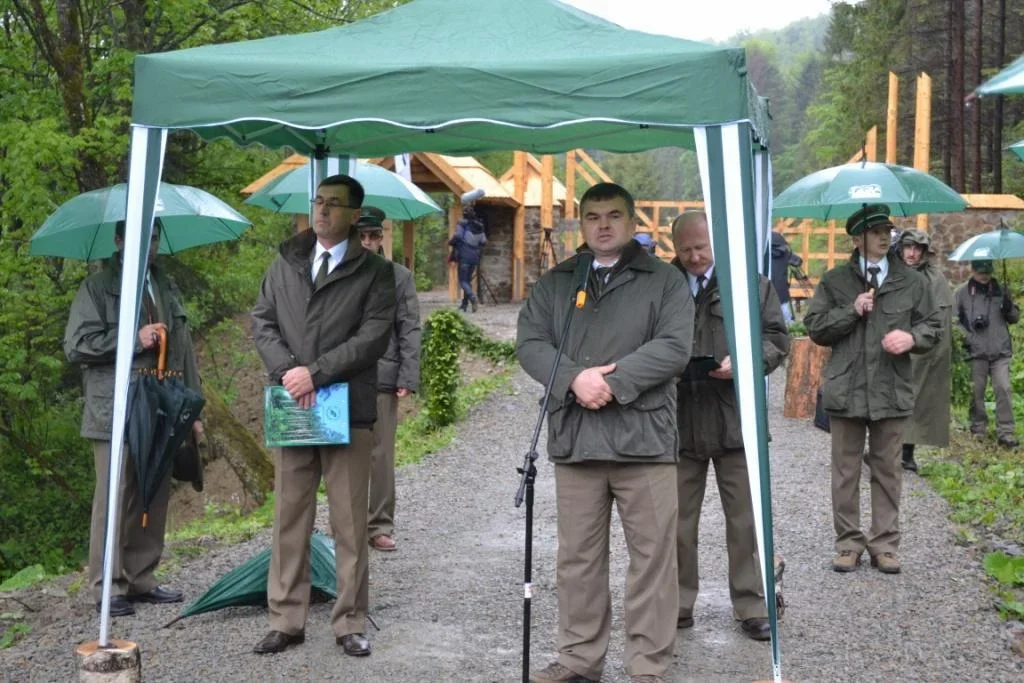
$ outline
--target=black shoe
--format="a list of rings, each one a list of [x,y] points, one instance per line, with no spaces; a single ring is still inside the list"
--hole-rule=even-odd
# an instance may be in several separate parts
[[[122,595],[115,595],[110,597],[110,615],[114,617],[135,615],[135,610],[129,599]],[[97,613],[101,612],[101,602],[97,602],[96,607]]]
[[[253,648],[253,652],[259,654],[273,654],[282,652],[292,645],[300,644],[304,642],[304,630],[294,635],[272,630]]]
[[[912,455],[909,458],[905,455],[902,460],[902,467],[904,470],[916,473],[918,472],[918,466]]]
[[[336,643],[342,647],[346,655],[353,656],[367,656],[371,654],[371,649],[369,641],[363,634],[356,633],[341,636],[336,638]]]
[[[677,629],[683,629],[692,628],[695,622],[693,616],[681,616],[677,618]]]
[[[158,586],[144,594],[132,595],[127,598],[133,602],[138,602],[158,604],[164,604],[177,603],[183,601],[183,593],[179,591],[163,588]]]
[[[741,628],[746,635],[753,640],[762,641],[770,640],[771,637],[769,619],[765,618],[750,618],[741,621]]]
[[[999,446],[1010,448],[1015,448],[1019,446],[1019,442],[1016,438],[1012,437],[999,437],[998,442]]]

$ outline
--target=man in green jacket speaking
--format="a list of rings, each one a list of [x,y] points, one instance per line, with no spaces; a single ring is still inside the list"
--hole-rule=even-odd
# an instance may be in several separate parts
[[[693,329],[693,301],[680,271],[652,256],[632,239],[636,223],[634,200],[624,188],[607,182],[590,187],[579,203],[585,251],[593,253],[593,267],[581,272],[587,297],[575,314],[553,386],[548,411],[547,453],[554,465],[558,515],[557,583],[559,607],[558,659],[530,677],[536,683],[559,681],[596,681],[601,678],[612,622],[609,589],[609,526],[612,505],[616,503],[630,555],[630,569],[625,590],[626,669],[633,680],[660,681],[671,663],[675,641],[678,600],[676,552],[677,502],[675,466],[678,456],[675,380],[689,360]],[[561,331],[576,305],[579,254],[550,270],[534,285],[518,319],[517,356],[524,370],[539,382],[546,382],[554,365]]]
[[[104,550],[116,356],[125,224],[120,220],[115,227],[115,253],[104,265],[103,269],[83,281],[70,310],[64,338],[64,348],[68,361],[81,365],[84,391],[84,399],[81,435],[92,440],[96,474],[90,533],[89,564],[90,591],[99,611]],[[121,487],[119,538],[114,547],[110,609],[112,617],[134,614],[133,602],[169,603],[182,601],[182,592],[158,587],[154,573],[162,554],[171,482],[170,471],[158,488],[149,508],[147,528],[141,526],[142,503],[132,459],[126,452]],[[159,349],[157,335],[161,329],[167,332],[167,370],[181,375],[185,385],[200,394],[198,366],[179,291],[154,263],[158,251],[161,228],[159,219],[153,227],[146,283],[143,289],[139,328],[134,351],[133,369],[156,369]],[[192,427],[197,436],[202,434],[203,424],[197,420]]]
[[[849,218],[846,227],[856,248],[849,262],[827,271],[816,289],[804,321],[813,342],[833,349],[824,373],[823,406],[830,417],[832,444],[832,496],[836,554],[831,565],[836,572],[854,572],[865,549],[869,550],[871,564],[887,575],[901,572],[897,555],[900,539],[899,512],[902,478],[900,461],[904,428],[915,407],[915,391],[910,353],[926,352],[938,343],[942,330],[939,310],[935,307],[926,278],[889,253],[892,225],[886,204],[867,205]],[[863,456],[871,472],[872,520],[869,537],[860,530],[859,486]],[[868,437],[868,453],[864,454],[865,433]]]

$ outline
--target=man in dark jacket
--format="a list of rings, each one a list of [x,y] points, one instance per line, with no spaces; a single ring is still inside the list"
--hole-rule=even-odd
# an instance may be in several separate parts
[[[789,288],[789,271],[791,266],[799,268],[803,260],[793,252],[783,235],[775,231],[771,231],[771,281],[778,298],[785,323],[788,325],[794,323],[794,316]]]
[[[985,439],[988,429],[988,417],[985,405],[986,386],[990,376],[996,399],[996,427],[998,443],[1002,446],[1012,448],[1019,445],[1016,437],[1009,369],[1012,352],[1012,342],[1008,325],[1017,323],[1020,318],[1020,308],[1012,299],[1008,290],[992,277],[993,265],[989,260],[971,261],[972,277],[956,291],[957,321],[966,334],[965,346],[972,361],[972,374],[974,393],[970,413],[972,434]]]
[[[673,658],[678,600],[675,546],[677,506],[675,464],[678,458],[674,380],[688,363],[693,332],[693,303],[680,272],[647,253],[632,238],[636,223],[634,203],[628,192],[618,185],[603,182],[587,190],[580,202],[581,227],[586,249],[595,256],[586,286],[587,298],[581,310],[574,309],[578,283],[574,275],[579,255],[546,272],[532,289],[518,320],[517,355],[524,370],[541,384],[547,381],[555,360],[561,330],[574,310],[575,316],[553,386],[549,408],[547,454],[555,466],[558,537],[557,583],[559,607],[558,659],[530,677],[536,683],[559,681],[598,681],[601,677],[611,629],[608,565],[610,509],[616,503],[631,559],[625,597],[626,669],[633,681],[661,681]]]
[[[867,205],[849,218],[846,227],[856,248],[849,262],[827,271],[816,289],[804,320],[813,342],[833,349],[824,371],[823,406],[830,416],[832,445],[832,500],[836,542],[832,568],[838,572],[854,572],[866,547],[871,557],[871,564],[887,575],[901,572],[897,555],[900,539],[899,512],[902,478],[900,456],[904,427],[915,406],[915,391],[910,353],[923,353],[935,346],[942,334],[941,320],[925,278],[889,252],[892,225],[887,205]],[[872,523],[869,537],[861,531],[859,485],[863,458],[871,472]],[[864,454],[865,433],[870,447]]]
[[[473,290],[472,281],[473,275],[480,262],[481,252],[487,240],[483,222],[476,215],[475,209],[471,206],[464,206],[463,211],[463,218],[458,222],[455,233],[449,241],[449,245],[454,249],[454,255],[458,265],[458,277],[459,285],[463,292],[463,297],[460,310],[465,312],[470,304],[474,313],[478,310],[478,302],[477,297]]]
[[[412,273],[402,265],[393,262],[396,285],[396,314],[387,351],[378,363],[377,421],[374,427],[374,441],[370,479],[368,531],[371,548],[381,551],[392,551],[396,549],[394,537],[395,491],[395,443],[397,424],[398,400],[409,396],[419,389],[420,329],[419,305]],[[364,207],[357,226],[362,246],[372,253],[382,253],[384,213],[375,207]]]
[[[72,305],[64,337],[64,350],[69,361],[81,365],[84,389],[84,400],[81,435],[92,441],[96,474],[90,533],[89,566],[89,589],[99,611],[101,597],[116,356],[125,222],[119,221],[115,229],[116,252],[105,264],[102,270],[83,281]],[[182,601],[182,592],[159,587],[153,574],[162,556],[171,481],[170,471],[159,487],[149,507],[147,528],[141,526],[142,509],[135,469],[129,454],[125,453],[121,484],[119,539],[114,548],[110,609],[113,617],[134,614],[133,602],[171,603]],[[167,332],[167,370],[180,374],[185,385],[201,394],[197,362],[180,294],[176,286],[165,277],[156,262],[162,226],[158,220],[153,229],[146,282],[142,295],[140,322],[132,369],[156,368],[159,349],[158,334],[161,329]],[[197,436],[202,434],[203,424],[197,420],[192,428]]]
[[[316,492],[322,476],[325,481],[335,545],[338,594],[332,612],[332,629],[345,654],[356,656],[370,655],[370,645],[364,634],[368,607],[368,563],[367,512],[373,425],[376,420],[377,362],[387,349],[395,319],[395,277],[391,263],[362,247],[353,230],[365,194],[361,185],[349,176],[337,175],[322,180],[313,201],[313,227],[282,243],[279,255],[267,270],[253,314],[255,342],[271,382],[281,384],[303,409],[312,408],[318,388],[341,382],[348,382],[350,439],[349,445],[281,448],[275,454],[275,503],[272,551],[267,594],[271,631],[253,648],[256,653],[276,653],[302,641],[310,594],[309,540],[316,512]]]
[[[725,518],[729,571],[729,585],[734,617],[746,635],[755,640],[771,639],[761,574],[749,480],[722,305],[714,264],[706,213],[691,210],[678,216],[671,227],[676,256],[672,263],[686,274],[696,308],[692,356],[714,356],[720,367],[701,377],[686,372],[678,385],[677,409],[680,438],[680,457],[677,470],[679,509],[677,551],[678,555],[680,600],[678,626],[685,629],[694,626],[693,611],[699,588],[698,557],[698,529],[709,463],[713,461]],[[767,278],[761,277],[759,282],[764,370],[767,375],[780,365],[789,351],[789,338],[775,291]]]

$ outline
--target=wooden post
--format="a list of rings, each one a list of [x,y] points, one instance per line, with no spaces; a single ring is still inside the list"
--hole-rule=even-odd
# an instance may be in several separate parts
[[[890,164],[896,164],[897,154],[898,126],[898,87],[899,79],[897,75],[889,71],[888,102],[887,110],[886,139],[886,150],[885,163]]]
[[[545,248],[544,232],[545,228],[554,230],[553,202],[554,190],[553,184],[554,180],[554,159],[552,155],[542,155],[541,160],[541,198],[540,217],[541,237],[538,242],[539,253],[538,258],[538,263],[542,262]]]
[[[514,152],[513,176],[514,190],[513,195],[517,203],[514,220],[513,231],[513,288],[512,297],[514,301],[521,301],[525,296],[525,215],[526,211],[525,202],[526,170],[527,161],[525,152],[518,151]]]
[[[403,221],[403,250],[405,265],[411,272],[415,273],[415,223],[412,221]]]
[[[866,134],[865,145],[865,151],[867,160],[871,162],[877,161],[877,135],[878,133],[877,126],[873,126]]]
[[[449,262],[448,273],[448,285],[450,301],[454,302],[459,301],[458,272],[458,267],[456,262]],[[450,209],[448,213],[449,223],[449,238],[454,236],[457,224],[462,217],[462,206],[460,202],[456,201]]]
[[[814,416],[817,390],[822,385],[822,373],[824,366],[830,355],[831,349],[813,343],[809,337],[799,337],[791,340],[790,354],[787,360],[787,376],[783,415],[788,418],[806,418]]]
[[[566,182],[567,194],[565,206],[564,218],[568,220],[576,218],[576,171],[577,163],[576,150],[569,150],[566,154]]]
[[[384,257],[389,260],[393,260],[393,222],[389,219],[383,220],[383,235],[382,248],[384,252]]]
[[[927,74],[922,72],[917,79],[915,123],[914,168],[925,173],[929,173],[930,161],[931,83],[931,79]],[[917,229],[928,230],[928,217],[925,213],[917,216]]]
[[[76,668],[78,672],[78,682],[83,683],[140,683],[142,679],[141,674],[141,659],[138,647],[134,642],[112,639],[108,641],[108,647],[100,648],[97,640],[80,644],[75,649]]]

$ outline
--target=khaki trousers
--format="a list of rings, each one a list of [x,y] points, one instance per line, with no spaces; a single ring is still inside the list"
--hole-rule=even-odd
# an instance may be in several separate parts
[[[995,360],[972,359],[973,401],[970,409],[971,429],[973,433],[987,434],[988,418],[985,402],[986,386],[990,375],[996,400],[996,425],[998,438],[1014,438],[1015,427],[1012,403],[1011,385],[1009,374],[1010,358],[1003,358]]]
[[[871,421],[830,416],[832,444],[832,497],[836,551],[852,551],[859,554],[866,548],[872,556],[887,552],[896,553],[900,542],[899,512],[902,480],[901,458],[903,433],[907,418],[900,418]],[[860,484],[862,459],[868,464],[871,478],[871,509],[872,519],[869,538],[860,530]],[[865,431],[868,431],[868,454],[864,454]]]
[[[394,531],[395,493],[395,443],[397,423],[398,396],[393,392],[382,392],[377,394],[377,420],[374,425],[373,434],[374,439],[371,462],[368,522],[368,532],[370,539],[379,535],[393,536]]]
[[[161,484],[150,506],[148,524],[144,530],[141,525],[142,507],[134,466],[125,447],[121,473],[119,515],[119,538],[114,544],[111,595],[136,595],[146,593],[158,586],[153,574],[160,561],[163,549],[171,480],[170,472]],[[96,477],[91,519],[89,557],[89,579],[91,596],[96,603],[101,600],[104,547],[106,534],[108,481],[111,441],[93,440],[93,448]]]
[[[304,630],[310,596],[310,535],[313,529],[317,503],[316,496],[321,476],[325,479],[329,508],[330,525],[334,533],[338,598],[332,612],[332,629],[337,637],[353,633],[364,633],[368,604],[368,543],[366,523],[370,460],[374,437],[369,429],[351,429],[351,443],[346,446],[279,448],[275,453],[275,501],[272,549],[267,592],[270,629],[294,635]]]
[[[677,511],[675,463],[647,464],[590,462],[555,466],[558,538],[557,583],[559,609],[559,631],[557,641],[560,663],[580,675],[596,680],[601,678],[611,630],[611,608],[609,588],[609,533],[612,502],[616,503],[630,558],[624,599],[625,664],[628,675],[663,675],[671,664],[675,644],[678,597],[675,546]]]
[[[714,462],[716,479],[725,517],[730,594],[734,618],[738,620],[768,616],[763,590],[750,488],[744,451],[740,449],[727,452],[710,460],[681,457],[677,467],[679,510],[677,542],[679,597],[679,617],[691,617],[699,588],[698,553],[698,531],[709,463]]]

